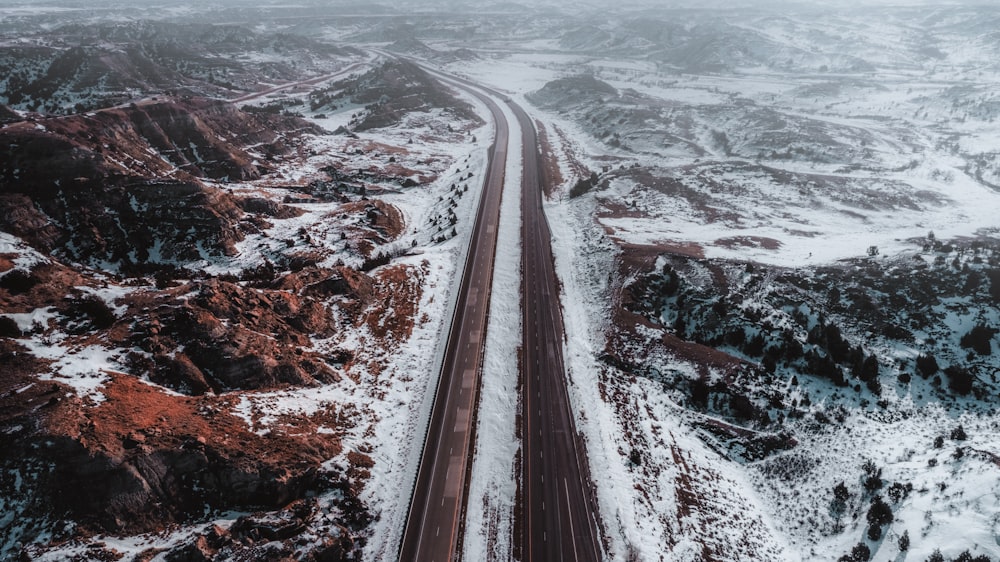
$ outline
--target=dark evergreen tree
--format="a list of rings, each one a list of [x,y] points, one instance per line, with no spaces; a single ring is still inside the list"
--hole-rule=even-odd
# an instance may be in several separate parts
[[[908,550],[910,545],[910,539],[908,531],[904,531],[904,533],[899,537],[898,542],[899,549],[904,552]]]
[[[933,375],[938,372],[939,366],[935,358],[929,355],[919,355],[916,360],[917,372],[925,379]]]
[[[880,496],[876,496],[872,499],[871,504],[866,516],[868,523],[873,526],[882,526],[892,522],[893,516],[891,508]]]

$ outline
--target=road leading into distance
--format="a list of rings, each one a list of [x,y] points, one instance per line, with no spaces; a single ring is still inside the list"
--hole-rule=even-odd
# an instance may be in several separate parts
[[[522,353],[522,503],[520,509],[523,533],[513,539],[519,541],[522,562],[597,562],[603,559],[597,533],[596,503],[583,452],[578,440],[569,399],[563,356],[564,331],[550,233],[542,205],[542,188],[545,182],[536,130],[525,110],[503,95],[461,79],[449,77],[445,80],[469,92],[488,106],[496,124],[496,135],[491,152],[488,173],[446,349],[446,353],[400,553],[402,562],[449,562],[462,559],[461,543],[469,472],[472,463],[476,400],[481,372],[509,129],[504,113],[492,98],[481,91],[504,98],[517,118],[522,132],[523,171],[521,181],[522,211],[523,344]]]
[[[481,373],[492,281],[509,136],[508,124],[499,105],[489,97],[473,89],[462,87],[487,105],[494,119],[496,130],[478,212],[464,269],[419,469],[400,551],[400,560],[407,562],[449,562],[460,558],[468,479],[474,445],[475,411]]]
[[[595,562],[603,560],[597,534],[596,504],[582,448],[578,441],[568,393],[563,354],[564,330],[549,229],[542,205],[542,189],[546,181],[541,162],[537,134],[531,119],[519,105],[509,103],[519,122],[523,137],[522,208],[523,341],[522,362],[522,515],[521,559],[525,562]]]

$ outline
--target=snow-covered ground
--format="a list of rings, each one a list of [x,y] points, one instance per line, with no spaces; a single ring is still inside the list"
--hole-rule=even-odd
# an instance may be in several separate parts
[[[448,118],[439,112],[409,114],[400,127],[367,131],[356,136],[329,135],[306,138],[308,160],[289,159],[273,174],[260,181],[216,185],[235,194],[280,201],[291,192],[287,185],[302,185],[325,176],[320,168],[336,162],[350,170],[410,169],[418,186],[401,188],[397,183],[369,184],[370,195],[399,210],[404,227],[401,237],[373,249],[371,256],[384,252],[395,257],[387,268],[406,277],[381,279],[382,268],[368,273],[377,286],[399,283],[389,301],[368,304],[374,319],[339,332],[331,338],[313,340],[313,349],[322,353],[349,352],[354,360],[337,382],[316,387],[243,392],[232,403],[232,413],[244,419],[251,430],[263,435],[287,418],[308,418],[320,412],[334,412],[345,421],[344,427],[319,427],[317,431],[342,434],[343,453],[325,463],[331,469],[350,466],[349,454],[361,452],[374,461],[359,497],[374,516],[363,552],[369,561],[394,558],[408,506],[461,273],[481,192],[493,130],[488,110],[472,96],[459,94],[476,108],[487,123],[467,132],[452,132]],[[233,274],[295,251],[319,252],[323,257],[320,266],[361,265],[362,257],[353,238],[342,236],[364,212],[342,213],[340,200],[289,204],[305,212],[299,217],[270,220],[271,226],[240,241],[234,257],[213,257],[196,264],[179,264],[213,274]],[[63,344],[64,335],[56,333],[46,337],[22,340],[34,356],[51,361],[46,378],[70,385],[81,396],[100,403],[107,370],[128,373],[124,349]],[[99,539],[123,552],[134,554],[149,548],[166,548],[206,527],[199,525],[162,536]],[[48,260],[14,237],[0,232],[0,251],[24,272]],[[117,298],[150,289],[144,285],[124,287],[112,284],[104,288],[81,287],[82,293],[93,295],[121,313]],[[8,315],[25,332],[46,327],[54,314],[49,308]],[[313,120],[330,131],[347,123],[356,107],[347,106]],[[383,329],[387,317],[410,314],[414,323],[409,333]],[[54,559],[87,549],[81,545],[69,545],[46,554]],[[491,353],[491,362],[505,366],[503,339]],[[499,318],[509,316],[509,303],[498,302],[494,308]],[[240,513],[211,522],[226,528]],[[391,308],[396,297],[413,309],[396,311]]]
[[[569,390],[579,429],[584,435],[612,560],[836,560],[862,542],[879,562],[926,559],[936,548],[952,559],[962,551],[1000,557],[1000,453],[995,440],[1000,421],[989,403],[975,408],[913,396],[904,384],[878,408],[836,403],[836,395],[817,382],[807,417],[783,422],[797,445],[751,462],[730,456],[703,428],[732,422],[690,410],[676,390],[603,361],[620,288],[632,280],[618,278],[622,248],[687,249],[711,259],[799,268],[827,265],[877,248],[881,256],[911,256],[914,241],[933,231],[939,239],[995,234],[1000,197],[1000,130],[994,92],[997,78],[994,20],[950,7],[926,8],[925,19],[904,10],[875,18],[848,12],[812,21],[802,15],[731,17],[730,27],[751,33],[768,47],[742,65],[703,71],[682,66],[644,35],[643,23],[668,28],[669,21],[540,17],[514,30],[489,29],[490,37],[428,39],[438,48],[480,47],[479,58],[448,63],[445,68],[513,96],[545,125],[565,179],[546,206],[563,293]],[[331,407],[358,421],[344,436],[344,452],[362,451],[375,461],[361,497],[377,516],[365,549],[367,560],[392,559],[396,553],[478,194],[476,181],[455,206],[457,236],[441,241],[437,223],[469,172],[482,179],[491,130],[487,124],[461,138],[437,129],[410,145],[412,131],[447,118],[439,114],[412,118],[394,129],[315,139],[308,163],[282,166],[278,181],[227,186],[235,192],[280,198],[288,192],[277,184],[309,182],[331,161],[358,169],[386,166],[387,160],[431,172],[436,179],[417,189],[389,189],[377,197],[403,211],[406,228],[399,241],[385,247],[420,289],[413,332],[386,343],[365,326],[314,345],[319,350],[349,350],[358,359],[347,377],[319,388],[246,393],[233,406],[255,431],[264,432],[282,414],[308,414]],[[464,551],[467,559],[507,559],[510,555],[515,479],[516,348],[520,338],[517,186],[516,125],[512,131]],[[239,256],[196,264],[210,273],[235,273],[302,242],[302,229],[325,250],[323,265],[361,263],[358,251],[335,235],[355,219],[336,215],[337,202],[293,203],[306,213],[238,243]],[[91,346],[64,346],[56,338],[32,343],[33,354],[52,361],[51,379],[72,382],[80,394],[99,401],[104,370],[124,369],[115,352]],[[589,74],[623,92],[622,99],[573,108],[540,109],[526,96],[555,79]],[[895,481],[913,486],[892,502],[893,515],[879,539],[867,539],[866,513],[874,494],[886,496]],[[679,36],[701,27],[723,29],[726,18],[685,12],[675,16]],[[0,232],[0,254],[12,254],[22,270],[46,259]],[[609,53],[560,51],[579,25],[596,22],[583,37],[609,47]],[[957,333],[980,321],[996,324],[995,314],[949,312],[945,322]],[[50,308],[7,315],[25,332],[50,322]],[[315,120],[330,131],[349,123],[358,106],[344,106]],[[700,366],[671,357],[653,357],[658,366],[694,379]],[[602,181],[586,195],[570,198],[570,186],[593,169]],[[367,33],[370,22],[354,21],[325,33],[338,39]],[[720,35],[721,53],[745,56],[739,34]],[[174,537],[106,541],[132,552]],[[863,465],[880,468],[884,488],[865,490]],[[914,349],[878,349],[886,363],[913,359]],[[633,166],[668,184],[655,189],[647,177],[627,173]],[[833,489],[843,481],[848,496],[835,505]],[[913,546],[901,553],[898,539],[905,531]],[[113,308],[115,291],[96,292]],[[968,437],[951,438],[960,423]],[[839,422],[817,424],[820,415]]]
[[[414,316],[419,319],[409,337],[402,341],[382,342],[363,326],[331,341],[316,341],[318,349],[346,349],[367,361],[356,361],[357,371],[331,387],[257,394],[243,398],[242,408],[256,410],[270,417],[283,413],[307,413],[314,408],[349,404],[358,418],[355,433],[345,440],[345,450],[364,450],[375,462],[361,497],[376,516],[364,553],[367,560],[383,560],[395,557],[413,485],[457,291],[482,186],[493,127],[490,123],[468,134],[478,140],[461,144],[438,143],[421,145],[415,155],[397,156],[404,165],[408,158],[429,162],[453,162],[431,185],[378,196],[403,211],[407,230],[396,246],[408,248],[415,239],[419,251],[393,260],[393,266],[408,266],[420,272],[422,294]],[[458,199],[456,236],[438,244],[430,241],[437,233],[430,221],[442,211],[438,207],[453,194],[452,185],[468,184],[471,189]],[[362,133],[362,141],[385,148],[408,146],[410,131],[405,127]],[[293,233],[301,224],[317,230],[328,210],[321,204],[306,204],[309,214],[283,222],[282,230]],[[347,107],[316,121],[331,131],[345,123],[356,108]],[[318,151],[318,160],[347,152],[337,144],[347,142],[341,136],[322,140],[331,144]],[[474,105],[488,123],[489,111],[470,95],[461,96]],[[367,165],[364,158],[350,157],[350,165],[363,169]],[[369,371],[364,364],[378,365],[377,371]],[[368,156],[383,161],[388,154]],[[345,258],[334,253],[326,261]],[[330,463],[343,463],[345,459],[331,459]]]
[[[555,79],[587,72],[621,90],[632,89],[665,107],[694,108],[702,132],[691,138],[710,155],[691,155],[675,149],[630,150],[609,145],[589,119],[600,113],[534,109],[533,114],[546,126],[565,180],[545,208],[552,227],[567,330],[567,362],[578,427],[584,434],[613,560],[836,560],[863,543],[877,561],[924,560],[939,548],[947,560],[968,549],[972,555],[1000,556],[1000,475],[992,442],[998,423],[993,415],[906,394],[887,397],[888,411],[848,407],[844,421],[819,429],[811,419],[786,421],[798,445],[758,461],[733,460],[704,430],[705,424],[726,423],[692,411],[661,383],[624,372],[602,361],[618,288],[632,280],[616,278],[621,246],[699,248],[707,258],[798,268],[819,266],[864,255],[874,245],[882,256],[912,257],[915,242],[933,231],[940,240],[994,233],[998,191],[978,178],[969,162],[994,149],[1000,131],[991,119],[975,112],[990,98],[981,89],[958,100],[975,100],[971,108],[952,109],[951,79],[959,75],[982,86],[994,80],[990,69],[979,75],[976,65],[932,73],[890,65],[859,76],[782,74],[771,69],[744,70],[727,76],[666,73],[639,61],[552,53],[553,44],[544,44],[545,53],[515,52],[505,56],[497,46],[480,61],[452,63],[449,69],[496,88],[531,106],[525,96]],[[730,156],[711,144],[711,130],[729,121],[718,116],[740,111],[739,98],[750,106],[772,108],[790,121],[826,131],[846,147],[871,142],[858,167],[808,159]],[[657,191],[614,172],[620,165],[652,168],[710,196],[717,211],[734,211],[740,219],[709,221],[689,200]],[[874,496],[886,497],[894,514],[877,541],[867,537],[866,513]],[[810,192],[781,183],[782,173],[810,180],[835,177],[843,192]],[[581,165],[609,179],[583,197],[568,197]],[[862,32],[871,52],[896,32],[895,23],[868,27]],[[864,464],[869,461],[881,469],[884,486],[873,492],[863,488]],[[833,417],[841,406],[831,396],[814,402],[811,411]],[[845,507],[833,509],[833,488],[842,481],[850,492]],[[667,358],[663,367],[696,376],[696,365]],[[889,501],[891,483],[913,485],[905,495]],[[947,437],[960,423],[969,437],[963,442]],[[954,327],[957,335],[973,325],[969,317]],[[893,350],[884,350],[887,362],[905,359]],[[910,550],[901,553],[899,539],[906,532]],[[944,435],[943,448],[933,442]]]

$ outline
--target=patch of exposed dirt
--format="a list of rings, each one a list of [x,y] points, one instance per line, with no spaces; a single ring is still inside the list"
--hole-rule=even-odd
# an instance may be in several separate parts
[[[782,243],[778,240],[771,238],[756,236],[736,236],[732,237],[720,238],[713,243],[714,245],[732,249],[737,248],[761,248],[769,250],[777,250],[782,247]]]
[[[664,254],[670,254],[700,259],[704,259],[704,250],[697,244],[689,242],[661,242],[654,245],[647,244],[621,243],[617,244],[622,251],[619,257],[624,267],[623,272],[632,273],[639,273],[651,269],[658,257]]]
[[[367,326],[376,339],[382,342],[401,342],[406,340],[412,333],[420,300],[422,295],[422,279],[426,271],[406,265],[393,265],[378,269],[374,274],[372,303],[378,305],[370,308],[359,318],[359,323]]]
[[[543,173],[545,178],[544,187],[545,196],[551,198],[554,191],[557,187],[561,186],[564,180],[562,176],[558,158],[549,140],[548,133],[542,121],[536,120],[535,125],[538,132],[538,136],[543,164]]]
[[[601,198],[601,208],[595,215],[598,220],[609,219],[634,218],[648,218],[649,214],[632,206],[630,206],[621,201],[605,198]]]
[[[590,175],[590,172],[587,168],[576,156],[572,147],[574,146],[568,135],[557,126],[553,124],[553,128],[560,140],[560,144],[563,149],[563,154],[566,159],[571,175],[578,177],[586,177]]]

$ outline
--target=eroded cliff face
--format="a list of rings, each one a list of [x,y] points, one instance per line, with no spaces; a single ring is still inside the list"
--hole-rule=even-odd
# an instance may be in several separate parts
[[[0,465],[0,506],[15,517],[4,525],[11,537],[32,535],[56,529],[55,544],[101,533],[128,535],[153,532],[204,519],[206,514],[236,510],[257,513],[242,518],[229,529],[214,528],[177,548],[176,559],[240,552],[252,559],[267,559],[279,550],[305,549],[316,559],[341,559],[364,543],[360,536],[372,516],[358,498],[370,460],[351,450],[347,470],[323,464],[343,454],[342,436],[354,426],[351,404],[279,420],[266,431],[256,431],[254,415],[241,410],[243,392],[319,386],[341,377],[333,367],[352,360],[350,354],[320,353],[312,338],[329,338],[364,321],[376,282],[368,275],[345,268],[330,270],[314,268],[248,283],[211,278],[133,292],[108,301],[97,296],[115,286],[52,260],[19,270],[15,253],[0,259],[0,308],[6,313],[0,326],[0,446],[6,452]],[[84,376],[75,382],[54,375],[57,367],[79,370]],[[314,498],[326,496],[322,509]]]
[[[238,275],[212,276],[183,268],[195,262],[236,257],[240,241],[280,220],[301,216],[302,211],[266,197],[232,195],[229,182],[259,180],[281,157],[297,157],[302,136],[323,131],[297,118],[247,113],[219,100],[160,98],[87,114],[50,118],[33,116],[0,129],[0,264],[0,446],[6,451],[0,472],[0,505],[14,517],[2,525],[11,541],[54,532],[52,545],[108,532],[122,535],[155,532],[205,519],[206,514],[237,510],[248,513],[229,528],[213,527],[174,548],[171,559],[211,558],[224,553],[265,560],[301,549],[314,559],[341,559],[360,548],[359,533],[372,517],[358,498],[363,474],[323,464],[344,454],[342,437],[354,424],[349,408],[329,408],[279,421],[267,431],[255,430],[253,416],[240,409],[243,392],[317,386],[340,380],[335,368],[350,356],[318,351],[314,340],[334,337],[351,326],[369,297],[374,280],[347,267],[321,268],[303,262],[280,275],[269,262]],[[81,375],[75,382],[57,375],[68,370]],[[0,547],[9,554],[20,547],[5,542]],[[94,546],[93,556],[116,556]]]
[[[218,510],[273,511],[270,515],[247,516],[227,531],[215,530],[212,543],[202,549],[245,549],[267,537],[273,548],[302,537],[306,522],[312,522],[313,532],[329,529],[329,536],[318,542],[317,553],[332,548],[348,553],[354,548],[351,528],[356,532],[370,518],[356,496],[358,489],[347,475],[320,469],[320,464],[341,452],[339,436],[314,431],[327,420],[322,415],[298,425],[298,432],[274,432],[262,436],[248,430],[246,423],[232,414],[232,397],[193,398],[167,394],[126,374],[110,374],[100,404],[87,404],[58,383],[32,384],[29,363],[2,382],[0,406],[4,412],[4,430],[0,443],[7,453],[3,464],[5,480],[2,484],[4,497],[22,497],[23,503],[5,506],[25,524],[51,529],[52,517],[67,522],[56,527],[55,543],[96,533],[130,534],[159,531]],[[310,498],[332,491],[343,499],[333,504],[348,515],[325,524],[312,520],[321,515]],[[25,356],[8,340],[0,341],[0,354]]]
[[[122,267],[147,263],[183,262],[205,257],[236,255],[235,244],[257,229],[246,213],[286,215],[289,209],[274,205],[260,208],[201,180],[253,180],[269,170],[262,162],[294,152],[298,136],[322,131],[300,119],[246,113],[225,102],[202,99],[150,101],[83,115],[23,121],[0,130],[0,228],[24,239],[43,252],[56,252],[83,263],[107,262]]]

